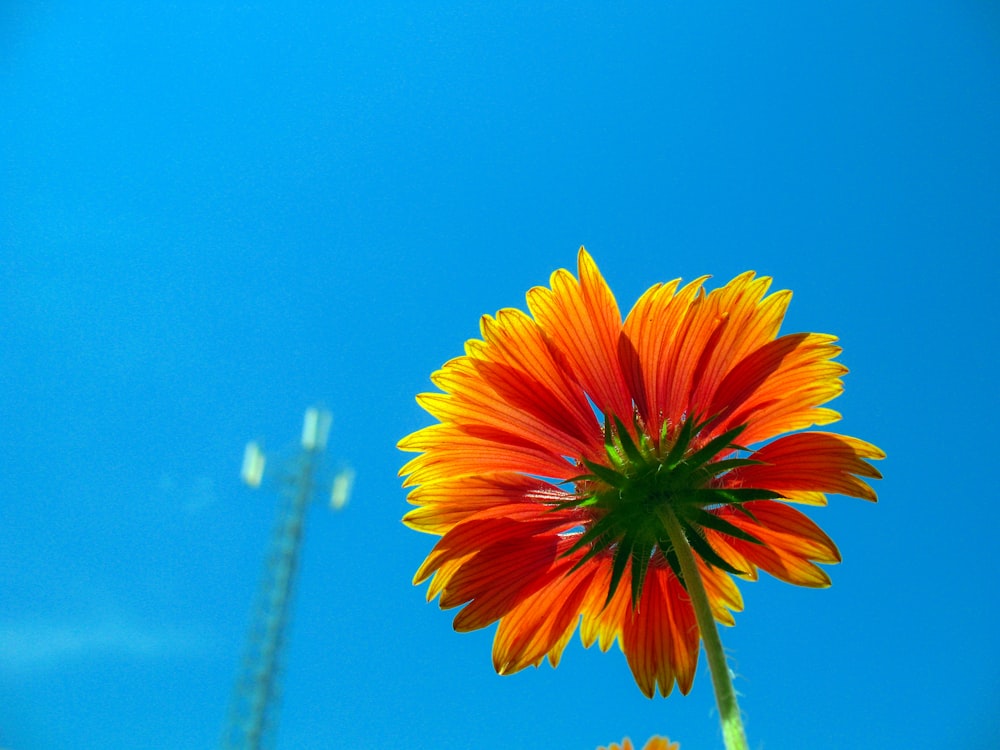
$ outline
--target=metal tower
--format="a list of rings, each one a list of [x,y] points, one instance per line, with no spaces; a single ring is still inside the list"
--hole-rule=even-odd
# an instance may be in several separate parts
[[[260,750],[273,747],[276,728],[283,654],[299,560],[306,510],[317,488],[318,474],[332,419],[328,411],[310,407],[305,413],[301,442],[302,452],[280,472],[278,479],[280,494],[278,513],[255,606],[245,654],[233,693],[222,745],[225,750]],[[257,443],[251,442],[246,447],[241,475],[245,483],[254,488],[259,487],[263,477],[266,460]],[[330,501],[334,509],[342,509],[348,498],[353,472],[347,469],[333,480]]]

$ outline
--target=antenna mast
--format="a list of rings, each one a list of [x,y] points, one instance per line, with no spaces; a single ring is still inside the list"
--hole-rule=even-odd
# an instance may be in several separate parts
[[[273,747],[277,716],[284,648],[299,563],[306,509],[316,489],[317,476],[332,420],[331,412],[311,407],[305,413],[301,442],[302,451],[279,477],[280,502],[243,661],[233,692],[228,719],[222,742],[223,750],[260,750]],[[247,485],[257,488],[263,478],[266,460],[257,443],[252,441],[246,447],[241,475]],[[335,477],[330,498],[332,508],[340,510],[346,503],[354,473],[348,469]]]

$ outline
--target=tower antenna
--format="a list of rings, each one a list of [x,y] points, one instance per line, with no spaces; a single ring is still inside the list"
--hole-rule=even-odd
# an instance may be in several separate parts
[[[260,750],[273,747],[278,715],[283,656],[299,564],[306,510],[317,489],[319,474],[332,419],[329,411],[311,406],[305,413],[299,454],[281,470],[278,479],[280,500],[277,517],[254,610],[245,653],[234,688],[222,744],[223,750]],[[265,473],[266,457],[256,442],[249,442],[245,449],[241,475],[244,482],[253,489],[260,486]],[[349,498],[354,472],[348,468],[333,479],[329,502],[336,511],[343,508]]]

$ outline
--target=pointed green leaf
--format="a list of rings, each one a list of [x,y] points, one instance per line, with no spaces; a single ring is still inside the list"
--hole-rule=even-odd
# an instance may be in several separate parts
[[[683,527],[689,543],[694,551],[698,553],[700,557],[712,566],[726,571],[732,574],[743,575],[746,573],[735,568],[718,555],[705,539],[694,528],[689,525],[682,519],[681,523]]]
[[[620,471],[625,466],[626,462],[624,458],[619,454],[615,446],[611,445],[605,445],[605,451],[608,458],[609,462],[616,470]]]
[[[643,464],[645,460],[622,421],[616,415],[615,420],[615,425],[617,429],[617,435],[618,441],[626,455],[633,464]]]
[[[627,484],[627,477],[609,468],[599,464],[593,463],[586,459],[583,460],[584,465],[589,469],[596,479],[612,487],[621,488]]]
[[[614,554],[612,571],[608,594],[605,605],[609,604],[619,584],[626,565],[630,558],[635,539],[633,535],[627,533],[620,542]]]
[[[609,545],[606,545],[595,543],[572,567],[570,572],[574,572],[584,565],[589,560],[607,550]],[[572,548],[560,556],[564,557],[570,554],[573,550]]]
[[[752,488],[723,488],[696,488],[688,491],[684,497],[693,503],[704,506],[714,504],[726,505],[737,504],[759,500],[782,499],[781,495],[771,490]]]
[[[550,506],[547,510],[553,511],[587,507],[597,504],[598,500],[596,496],[574,496],[569,499]]]
[[[613,514],[608,514],[597,520],[592,526],[583,531],[580,536],[573,545],[569,548],[565,554],[569,554],[574,552],[586,545],[607,539],[611,540],[615,535],[615,529],[617,522]]]
[[[692,466],[699,466],[707,462],[712,458],[723,450],[731,445],[733,439],[745,429],[745,425],[741,425],[713,438],[698,450],[689,456],[684,460]]]
[[[763,544],[762,541],[723,518],[704,509],[693,506],[688,506],[678,510],[679,515],[692,525],[706,527],[730,536],[755,544]]]
[[[613,447],[614,443],[614,436],[609,414],[604,414],[604,445]]]
[[[672,571],[683,587],[687,590],[687,585],[682,571],[680,567],[679,561],[673,548],[668,543],[665,549],[663,545],[663,540],[660,541],[660,549]]]
[[[652,438],[647,430],[642,423],[637,414],[633,419],[633,425],[635,432],[639,437],[639,449],[643,456],[646,457],[653,455],[655,446]]]
[[[703,469],[711,476],[716,476],[740,467],[754,465],[761,465],[763,462],[747,458],[732,458],[704,464]]]
[[[673,469],[683,459],[694,433],[694,424],[693,420],[689,419],[684,421],[673,445],[665,458],[662,463],[669,469]]]
[[[666,420],[664,420],[661,425],[659,437],[659,444],[661,447],[665,445],[667,441],[669,422]]]
[[[727,499],[727,503],[732,504],[736,504],[756,501],[761,500],[768,500],[783,499],[784,496],[775,491],[761,488],[717,488],[716,492]]]
[[[637,609],[641,594],[652,551],[654,546],[651,542],[638,541],[634,549],[632,555],[632,564],[631,587],[632,605],[633,609]]]

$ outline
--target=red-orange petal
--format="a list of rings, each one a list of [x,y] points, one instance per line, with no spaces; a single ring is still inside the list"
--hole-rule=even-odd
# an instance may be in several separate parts
[[[704,562],[700,557],[696,556],[696,561],[714,617],[717,621],[730,626],[735,625],[732,611],[743,611],[743,600],[738,588],[729,574],[722,570]]]
[[[715,418],[694,441],[695,448],[719,433],[745,424],[739,443],[761,446],[752,456],[761,463],[722,473],[716,480],[722,487],[771,489],[789,501],[821,503],[829,491],[875,500],[875,493],[864,479],[880,476],[866,460],[884,457],[880,450],[863,441],[823,432],[778,436],[840,418],[822,405],[840,393],[844,366],[833,360],[840,352],[832,336],[801,334],[776,338],[790,293],[767,294],[770,279],[748,272],[707,294],[701,278],[679,289],[679,281],[653,287],[640,298],[623,323],[615,299],[590,256],[581,247],[577,279],[566,269],[552,274],[551,289],[534,288],[527,295],[531,315],[507,309],[481,319],[482,338],[467,341],[465,355],[448,362],[431,379],[442,392],[421,394],[417,401],[440,422],[402,439],[399,448],[419,453],[401,469],[413,508],[403,519],[410,527],[442,536],[414,577],[417,583],[429,579],[428,598],[439,597],[442,608],[465,607],[455,616],[455,629],[471,630],[499,621],[494,644],[494,665],[503,674],[548,660],[555,666],[578,624],[584,646],[620,644],[640,688],[648,695],[690,690],[698,658],[699,635],[689,597],[659,551],[653,555],[637,605],[633,608],[629,586],[619,586],[607,602],[613,554],[607,549],[574,568],[587,549],[563,556],[594,517],[586,507],[553,510],[572,496],[560,488],[580,474],[583,462],[606,463],[603,429],[594,407],[655,441],[665,420],[671,437],[683,420]],[[763,542],[758,545],[703,527],[706,540],[724,560],[752,580],[760,570],[804,586],[826,586],[830,580],[817,565],[840,560],[835,545],[811,520],[781,501],[747,502],[748,516],[730,505],[711,511]],[[696,557],[714,618],[728,625],[743,604],[731,575]],[[577,481],[576,491],[588,492],[588,482]]]
[[[592,568],[571,569],[577,560],[562,558],[548,570],[546,583],[536,592],[525,598],[503,616],[496,632],[493,649],[494,667],[499,674],[509,674],[530,666],[538,666],[546,656],[553,666],[557,666],[562,652],[576,628],[580,617],[581,605],[589,589],[593,572]]]
[[[697,308],[705,301],[701,285],[709,277],[702,277],[686,285],[674,294],[676,283],[654,288],[646,293],[627,318],[623,331],[628,344],[620,343],[620,350],[634,348],[637,354],[644,390],[636,392],[645,394],[645,410],[643,417],[649,425],[655,426],[667,420],[677,424],[684,413],[685,404],[680,402],[677,395],[685,390],[690,382],[690,368],[685,369],[692,340],[689,336],[689,329]]]
[[[563,269],[551,274],[551,289],[536,286],[527,293],[527,303],[533,316],[557,348],[564,353],[576,379],[597,406],[604,413],[627,415],[632,411],[632,399],[619,365],[617,354],[618,339],[622,324],[619,309],[611,292],[589,254],[581,247],[578,258],[579,280]]]
[[[405,515],[403,521],[410,527],[417,530],[442,535],[458,523],[481,511],[527,502],[556,504],[570,497],[567,493],[542,480],[513,472],[485,472],[479,475],[459,477],[421,485],[412,490],[407,499],[409,503],[419,506]]]
[[[843,388],[840,378],[847,370],[842,364],[831,360],[841,351],[835,344],[836,337],[819,334],[795,334],[777,339],[757,349],[734,367],[723,381],[713,398],[712,413],[722,415],[716,430],[724,430],[743,424],[748,426],[740,436],[742,444],[747,445],[766,440],[782,433],[836,421],[840,417],[836,412],[818,407],[839,395]]]
[[[441,588],[440,604],[443,609],[466,605],[455,617],[454,626],[457,631],[475,630],[489,625],[504,616],[521,601],[543,587],[551,576],[551,569],[558,564],[559,536],[545,531],[543,524],[526,520],[513,521],[498,518],[487,521],[469,521],[457,527],[442,539],[455,543],[454,551],[462,555],[462,563]],[[469,533],[487,541],[470,556],[465,556],[468,546],[456,542],[461,533]],[[448,556],[444,554],[431,564],[431,568],[419,571],[424,576]]]
[[[691,347],[679,363],[681,371],[685,372],[686,379],[676,379],[674,408],[681,407],[685,413],[712,417],[709,407],[715,392],[730,370],[748,354],[773,339],[778,330],[790,297],[787,291],[765,296],[771,281],[769,277],[755,278],[751,271],[737,277],[724,286],[709,293],[702,304],[693,309],[694,317],[687,332]]]
[[[528,393],[527,405],[536,410],[540,409],[549,414],[558,412],[558,423],[571,425],[564,430],[570,434],[600,441],[600,431],[583,388],[575,381],[568,359],[553,343],[537,322],[519,310],[507,309],[498,312],[496,318],[484,316],[481,321],[482,341],[472,340],[466,343],[467,354],[477,364],[479,375],[488,378],[488,370],[481,366],[486,363],[498,366],[503,377],[500,385],[511,384],[509,372],[514,371],[522,379],[537,385],[547,395],[548,401],[540,404],[538,397]],[[519,398],[512,403],[522,403],[524,396],[523,388],[514,392]]]
[[[650,738],[644,746],[642,750],[679,750],[680,746],[678,743],[671,743],[667,737],[654,736]],[[600,747],[596,750],[633,750],[633,746],[631,740],[627,737],[623,739],[621,746],[617,743],[612,743],[606,747]]]
[[[490,546],[510,547],[516,555],[518,543],[531,544],[536,537],[552,537],[578,523],[578,516],[572,511],[560,511],[540,512],[533,502],[522,502],[499,505],[481,510],[457,524],[441,537],[414,576],[414,583],[418,584],[424,581],[447,561],[467,556]]]
[[[724,547],[729,547],[751,564],[786,582],[808,587],[826,587],[830,582],[828,575],[813,562],[834,563],[841,561],[835,544],[817,525],[801,512],[783,503],[772,501],[758,501],[744,504],[746,509],[752,514],[753,518],[729,506],[717,510],[718,515],[759,540],[762,544],[754,544],[707,529],[706,536],[712,546],[728,561],[730,557]]]
[[[638,685],[646,697],[652,697],[658,688],[661,695],[666,697],[671,691],[675,681],[683,694],[690,692],[697,662],[700,639],[693,609],[687,594],[666,563],[655,564],[655,559],[648,569],[638,608],[628,611],[622,624],[621,646]]]
[[[423,451],[401,468],[400,475],[408,475],[403,483],[405,487],[464,476],[473,476],[483,473],[485,467],[494,472],[513,471],[538,476],[550,477],[558,480],[569,479],[578,474],[578,470],[564,459],[534,445],[528,441],[519,442],[516,435],[487,427],[460,427],[450,423],[439,423],[423,428],[400,441],[398,447],[405,451]]]
[[[796,493],[805,493],[805,499],[815,501],[815,493],[836,493],[872,501],[877,501],[877,495],[871,486],[857,477],[881,478],[879,471],[864,459],[882,459],[885,454],[875,446],[857,439],[827,432],[803,432],[783,436],[763,446],[752,455],[753,459],[763,463],[739,468],[732,472],[729,480],[743,486],[775,490],[791,501],[797,499]]]

